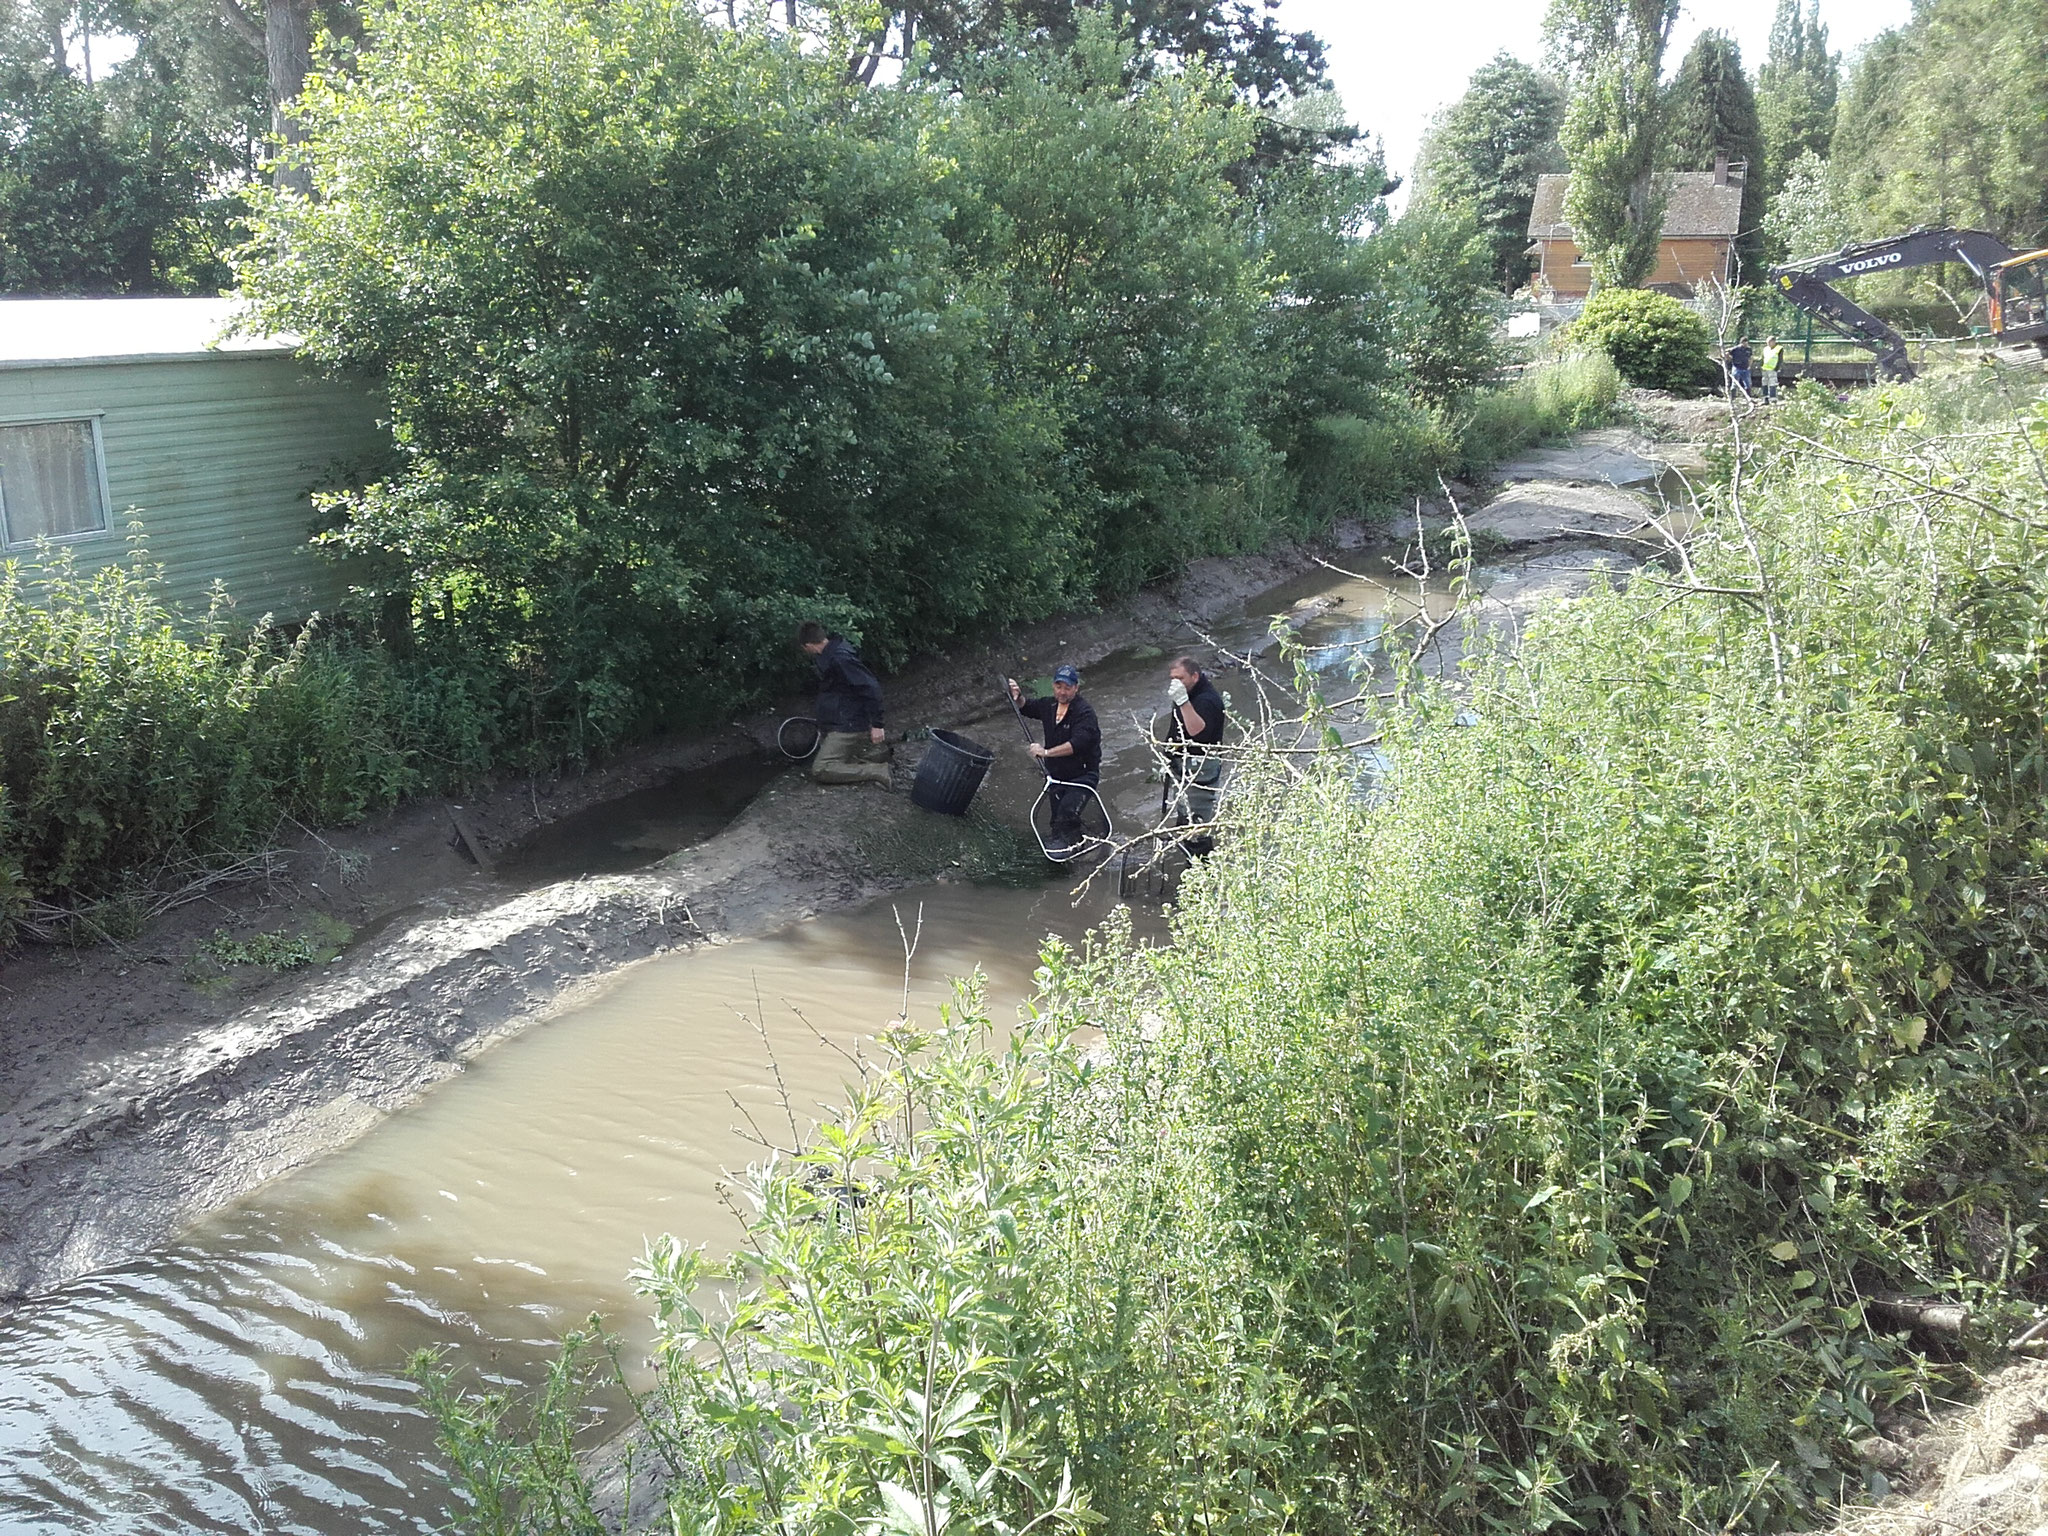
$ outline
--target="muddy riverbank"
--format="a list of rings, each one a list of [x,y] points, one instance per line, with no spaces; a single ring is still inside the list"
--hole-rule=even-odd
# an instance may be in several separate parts
[[[779,709],[633,755],[594,774],[545,786],[518,780],[460,805],[419,804],[353,832],[308,837],[280,854],[267,880],[194,903],[134,936],[87,951],[31,953],[0,972],[0,1005],[0,1295],[19,1300],[167,1241],[196,1216],[352,1140],[502,1039],[575,1003],[594,981],[663,951],[731,941],[934,878],[956,878],[1016,862],[1035,776],[1014,750],[1014,722],[998,715],[992,675],[1044,676],[1061,659],[1109,669],[1089,682],[1116,749],[1130,747],[1157,700],[1167,652],[1228,634],[1257,637],[1271,614],[1336,592],[1330,633],[1346,633],[1340,567],[1396,584],[1402,544],[1352,526],[1316,546],[1196,565],[1178,581],[1105,610],[1002,635],[975,652],[923,662],[890,683],[894,722],[966,727],[1006,751],[983,798],[993,815],[954,824],[915,811],[902,793],[918,747],[907,745],[894,792],[820,789],[764,763]],[[1597,527],[1525,514],[1503,540],[1514,554],[1487,568],[1481,622],[1513,627],[1545,603],[1647,553],[1646,532],[1610,500]],[[211,934],[347,932],[338,955],[281,977],[208,967]],[[1584,485],[1659,473],[1650,446],[1601,433],[1578,459],[1550,457],[1528,468],[1583,502]],[[656,803],[622,835],[603,817],[535,852],[536,830],[631,795],[662,800],[663,785],[692,802],[672,817]],[[1130,816],[1145,814],[1141,772],[1105,782]],[[613,869],[695,836],[694,846],[636,869],[559,879],[578,866]],[[701,805],[711,783],[729,790],[736,815],[720,831]],[[1548,504],[1525,484],[1521,507]],[[1454,658],[1456,628],[1439,638]]]

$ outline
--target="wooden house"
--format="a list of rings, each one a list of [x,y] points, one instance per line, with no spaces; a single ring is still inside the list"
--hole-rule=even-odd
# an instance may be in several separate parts
[[[1690,297],[1702,283],[1731,284],[1734,278],[1734,246],[1739,229],[1745,165],[1720,159],[1713,171],[1668,173],[1669,192],[1656,264],[1645,286]],[[1590,289],[1591,270],[1576,242],[1564,212],[1568,174],[1544,174],[1538,178],[1528,232],[1532,243],[1526,253],[1539,259],[1539,269],[1533,280],[1540,295],[1558,301],[1584,300]]]
[[[390,444],[369,389],[317,376],[296,358],[290,338],[226,335],[238,306],[224,299],[0,299],[0,557],[29,571],[61,549],[84,571],[124,558],[138,527],[150,558],[165,569],[165,595],[188,616],[204,614],[214,582],[221,582],[241,619],[298,619],[338,601],[346,584],[342,570],[308,546],[316,521],[310,493],[390,454]]]

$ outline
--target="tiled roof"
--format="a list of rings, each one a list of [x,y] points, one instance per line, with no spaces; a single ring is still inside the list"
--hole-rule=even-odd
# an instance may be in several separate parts
[[[1741,167],[1731,169],[1727,184],[1717,184],[1713,171],[1668,173],[1669,194],[1662,233],[1663,238],[1728,238],[1738,234],[1743,187]],[[1564,213],[1565,193],[1569,178],[1566,174],[1545,174],[1538,177],[1528,233],[1534,240],[1571,239],[1571,230]]]

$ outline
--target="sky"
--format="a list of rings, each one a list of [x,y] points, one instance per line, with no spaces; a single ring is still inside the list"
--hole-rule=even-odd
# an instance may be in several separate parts
[[[1389,170],[1407,178],[1431,115],[1457,99],[1472,72],[1503,48],[1532,64],[1542,61],[1541,31],[1548,0],[1281,0],[1275,17],[1284,29],[1314,31],[1328,46],[1332,78],[1355,122],[1384,143]],[[1715,27],[1733,34],[1752,72],[1764,55],[1777,0],[1687,0],[1668,52],[1668,69],[1673,69],[1700,31]],[[1912,0],[1821,0],[1821,17],[1833,48],[1850,57],[1879,32],[1910,19]],[[133,51],[130,39],[96,38],[94,65],[101,72]],[[1393,199],[1397,210],[1405,198],[1405,189]]]
[[[1541,31],[1547,0],[1281,0],[1275,19],[1284,29],[1314,31],[1328,47],[1332,78],[1354,122],[1384,142],[1388,169],[1406,178],[1432,113],[1456,100],[1472,72],[1503,49],[1533,64],[1542,62]],[[1668,52],[1667,70],[1672,69],[1700,32],[1714,27],[1732,34],[1752,72],[1763,58],[1777,0],[1687,0]],[[1910,20],[1912,0],[1820,0],[1831,47],[1850,57],[1879,32]]]

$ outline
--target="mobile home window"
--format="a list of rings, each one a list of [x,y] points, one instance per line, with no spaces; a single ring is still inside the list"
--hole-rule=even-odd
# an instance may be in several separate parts
[[[108,518],[96,421],[87,419],[0,424],[0,530],[7,545],[30,545],[40,539],[65,539],[107,531]]]

